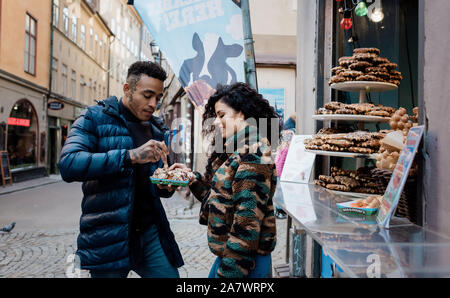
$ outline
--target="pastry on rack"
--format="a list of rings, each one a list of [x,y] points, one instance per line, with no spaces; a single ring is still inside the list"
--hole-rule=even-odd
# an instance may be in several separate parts
[[[317,110],[316,114],[320,115],[335,114],[361,115],[377,116],[384,117],[390,117],[396,112],[395,108],[380,105],[376,105],[368,103],[362,103],[346,104],[339,102],[331,102],[324,105],[324,107]]]
[[[353,56],[349,57],[341,57],[339,60],[339,66],[332,68],[332,77],[329,82],[329,85],[351,81],[361,81],[384,82],[399,85],[403,78],[401,72],[396,71],[398,64],[392,62],[388,59],[384,57],[380,57],[380,50],[377,48],[358,48],[353,50]]]
[[[356,170],[344,170],[337,167],[331,167],[331,176],[320,175],[318,179],[314,180],[315,184],[331,190],[335,190],[339,191],[369,194],[378,194],[384,192],[385,189],[381,190],[378,184],[378,180],[374,178],[371,174],[372,168],[363,167]]]

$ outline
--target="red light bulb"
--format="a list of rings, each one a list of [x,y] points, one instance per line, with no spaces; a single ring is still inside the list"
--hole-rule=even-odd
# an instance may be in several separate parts
[[[351,10],[347,9],[344,12],[344,18],[341,20],[340,25],[343,30],[348,30],[352,27],[353,23],[351,19],[352,15],[352,14]]]

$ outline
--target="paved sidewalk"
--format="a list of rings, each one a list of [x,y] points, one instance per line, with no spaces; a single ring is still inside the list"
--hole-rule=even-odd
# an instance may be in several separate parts
[[[42,230],[5,233],[0,232],[0,277],[32,277],[62,278],[67,277],[66,271],[71,272],[71,257],[76,249],[76,238],[78,234],[78,229],[67,229],[65,230]],[[206,278],[215,257],[209,250],[207,243],[207,228],[198,224],[198,218],[200,203],[196,202],[191,208],[188,200],[184,199],[184,194],[176,192],[172,198],[161,198],[181,252],[186,265],[178,269],[182,278]],[[0,196],[32,188],[43,187],[52,183],[64,183],[59,176],[51,176],[20,183],[0,189]],[[272,255],[272,261],[274,266],[285,263],[286,235],[286,220],[277,220],[277,229],[278,239],[276,248]],[[88,271],[81,271],[81,277],[89,277]],[[129,277],[138,277],[134,272],[130,272]]]
[[[50,184],[57,183],[62,181],[62,179],[60,175],[49,175],[51,176],[34,179],[27,181],[12,184],[8,184],[7,183],[5,187],[0,187],[0,196],[10,194],[16,192],[44,186]]]

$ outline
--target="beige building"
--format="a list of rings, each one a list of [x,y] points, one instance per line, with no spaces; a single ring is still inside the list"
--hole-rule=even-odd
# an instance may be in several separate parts
[[[251,22],[254,44],[258,89],[269,101],[271,97],[276,97],[278,102],[284,103],[276,108],[284,111],[284,120],[295,114],[296,78],[297,25],[297,0],[249,0]]]
[[[108,78],[108,71],[110,44],[113,35],[104,20],[100,15],[98,1],[72,0],[53,0],[52,53],[51,70],[51,97],[49,101],[50,106],[48,111],[49,133],[50,144],[49,151],[49,168],[51,173],[57,172],[56,164],[62,146],[74,120],[86,106],[95,104],[94,100],[101,100],[107,98],[109,85]]]
[[[49,26],[51,17],[51,1],[36,1],[32,0],[10,1],[2,0],[0,6],[0,150],[8,150],[12,172],[13,181],[16,182],[45,174],[47,138],[46,98],[48,94],[49,78],[50,36]]]

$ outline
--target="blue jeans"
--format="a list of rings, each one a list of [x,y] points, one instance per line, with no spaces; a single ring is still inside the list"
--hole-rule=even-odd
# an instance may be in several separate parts
[[[267,255],[257,255],[255,259],[255,268],[249,271],[247,278],[272,278],[272,267],[271,254]],[[221,263],[222,259],[221,257],[217,257],[210,271],[208,278],[218,278],[217,272]]]
[[[144,252],[143,261],[131,269],[137,273],[141,278],[179,278],[179,274],[178,269],[171,265],[166,256],[161,246],[156,225],[153,225],[143,233],[142,237]],[[91,278],[126,278],[128,275],[130,270],[124,269],[126,270],[104,271],[100,271],[90,270]]]

